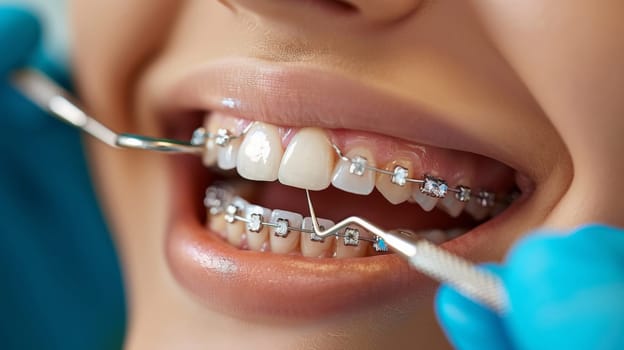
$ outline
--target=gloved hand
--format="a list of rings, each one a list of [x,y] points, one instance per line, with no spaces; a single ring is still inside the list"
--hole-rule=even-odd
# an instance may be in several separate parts
[[[0,6],[0,43],[5,49],[0,57],[0,72],[4,77],[10,69],[14,68],[19,64],[23,64],[35,48],[39,38],[41,29],[38,21],[31,13],[19,8],[7,6]]]
[[[124,327],[124,298],[119,269],[112,245],[94,195],[88,174],[79,133],[73,128],[52,118],[25,98],[12,87],[9,78],[12,71],[26,65],[37,68],[67,88],[69,81],[67,68],[38,46],[41,28],[34,14],[12,6],[0,5],[0,45],[3,49],[0,55],[0,205],[0,273],[3,282],[0,291],[0,349],[120,349]]]
[[[452,344],[459,349],[545,349],[583,350],[588,349],[624,349],[624,231],[604,226],[585,226],[567,235],[550,232],[538,232],[527,237],[514,246],[502,266],[486,266],[500,276],[509,296],[509,310],[503,315],[498,315],[459,294],[450,287],[444,286],[439,290],[436,300],[436,310],[439,320]]]
[[[0,47],[4,48],[0,57],[0,124],[5,130],[7,125],[13,127],[30,126],[40,124],[41,120],[47,119],[42,111],[27,101],[16,91],[12,87],[9,82],[9,76],[12,70],[27,64],[33,56],[41,35],[41,28],[38,20],[33,14],[19,7],[7,6],[0,6]]]

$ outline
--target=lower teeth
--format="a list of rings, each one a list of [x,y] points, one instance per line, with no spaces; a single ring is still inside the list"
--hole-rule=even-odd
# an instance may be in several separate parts
[[[377,238],[362,228],[354,226],[348,227],[340,231],[333,237],[321,239],[314,234],[310,217],[304,217],[300,214],[282,210],[272,210],[249,203],[224,186],[211,186],[206,191],[204,202],[208,212],[211,229],[215,231],[232,245],[238,248],[259,251],[270,251],[283,254],[299,254],[309,257],[361,257],[369,255],[378,255],[387,252],[388,248],[384,241]],[[424,238],[436,244],[440,244],[465,233],[466,229],[459,228],[447,230],[427,230],[415,232],[410,230],[400,230],[406,233],[419,238]],[[333,226],[334,222],[324,219],[318,219],[320,225],[327,227]]]

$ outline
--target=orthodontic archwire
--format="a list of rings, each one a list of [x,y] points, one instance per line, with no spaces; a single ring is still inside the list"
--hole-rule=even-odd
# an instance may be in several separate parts
[[[306,189],[306,196],[313,228],[317,237],[327,237],[353,225],[360,226],[376,236],[379,240],[383,240],[386,245],[406,259],[411,267],[435,280],[446,283],[452,286],[463,295],[501,314],[505,313],[508,309],[508,301],[506,292],[499,277],[461,257],[451,253],[422,238],[415,237],[400,230],[385,231],[367,220],[357,216],[352,216],[342,220],[326,230],[320,226],[310,196],[310,192]]]
[[[423,239],[418,239],[400,230],[390,231],[383,230],[361,217],[353,216],[345,219],[327,229],[321,228],[317,219],[308,190],[306,192],[313,229],[304,231],[321,239],[333,235],[341,235],[345,238],[355,238],[339,231],[348,229],[350,225],[358,225],[375,236],[375,242],[386,248],[391,248],[405,258],[412,267],[438,281],[449,283],[466,296],[498,312],[505,312],[507,305],[506,292],[497,276]],[[115,132],[88,115],[68,92],[38,71],[30,69],[24,69],[12,75],[11,80],[14,86],[25,96],[41,108],[57,118],[91,135],[100,141],[114,148],[140,149],[175,154],[204,154],[208,145],[208,140],[213,140],[217,146],[225,146],[232,140],[245,134],[235,135],[226,129],[220,129],[213,135],[202,128],[196,129],[190,142],[142,135]],[[468,202],[473,197],[470,188],[461,186],[450,188],[443,180],[428,175],[423,179],[410,179],[407,168],[395,167],[392,172],[368,166],[363,157],[348,158],[336,147],[334,147],[341,159],[351,162],[354,174],[361,173],[361,168],[392,176],[392,182],[399,186],[403,186],[408,182],[418,183],[422,192],[435,198],[444,198],[448,192],[453,192],[457,200]],[[257,216],[243,217],[235,213],[227,219],[246,221],[253,228],[266,224],[279,229],[284,229],[284,223],[266,223]],[[494,206],[495,198],[494,192],[480,191],[477,195],[478,204],[484,207]],[[227,209],[214,207],[215,211]],[[286,225],[285,229],[296,229]],[[509,200],[517,194],[512,193]]]
[[[358,176],[363,176],[366,171],[370,171],[391,177],[391,182],[396,185],[402,187],[409,183],[418,184],[420,192],[431,197],[440,199],[445,198],[449,192],[453,193],[455,199],[461,202],[466,203],[474,199],[481,207],[490,208],[494,206],[498,201],[507,204],[514,200],[514,193],[508,195],[509,198],[498,199],[495,193],[483,190],[479,190],[475,195],[469,186],[460,185],[453,187],[449,186],[446,181],[440,178],[426,174],[423,178],[410,178],[408,169],[397,165],[392,171],[375,167],[368,164],[368,160],[363,156],[347,157],[336,144],[331,144],[338,157],[342,160],[350,163],[349,173]],[[252,122],[246,126],[240,134],[234,134],[229,130],[221,128],[217,129],[216,133],[211,133],[202,127],[196,129],[193,133],[190,144],[204,147],[211,139],[217,147],[225,147],[233,140],[243,137],[255,122]]]
[[[252,212],[247,215],[239,215],[246,209],[241,205],[236,203],[236,196],[230,191],[219,184],[215,184],[207,188],[204,200],[204,205],[209,211],[211,215],[216,215],[223,214],[226,222],[230,224],[238,221],[244,223],[249,231],[255,233],[259,233],[265,227],[273,228],[275,236],[285,238],[292,231],[310,234],[310,239],[316,241],[324,241],[326,237],[319,237],[314,230],[301,227],[292,226],[290,221],[286,218],[275,218],[275,221],[266,221],[266,217],[261,213],[256,213]],[[366,241],[371,243],[376,252],[387,252],[388,248],[384,241],[375,236],[369,237],[362,235],[359,229],[354,227],[349,227],[340,232],[334,232],[332,236],[343,238],[343,244],[346,246],[358,246],[360,241]]]
[[[248,124],[240,134],[235,134],[228,129],[220,128],[214,133],[208,132],[204,127],[197,128],[193,133],[189,142],[185,141],[125,133],[116,133],[88,115],[74,100],[72,96],[62,88],[42,74],[34,70],[28,69],[16,72],[12,78],[13,84],[26,96],[43,109],[65,122],[79,128],[112,147],[138,149],[177,154],[191,154],[200,155],[207,151],[209,146],[226,147],[232,141],[243,137],[253,124]],[[408,183],[418,184],[422,193],[435,198],[445,198],[448,193],[453,193],[456,200],[466,203],[474,199],[482,207],[491,208],[498,202],[506,204],[511,202],[515,194],[510,194],[508,198],[498,199],[495,193],[483,190],[474,193],[470,187],[459,185],[455,187],[449,186],[443,179],[426,174],[422,179],[409,177],[409,169],[397,165],[392,171],[374,167],[368,164],[368,160],[361,156],[347,157],[337,145],[333,144],[333,148],[340,159],[351,163],[349,170],[351,174],[362,176],[367,171],[371,171],[391,177],[391,182],[398,186],[404,186]]]

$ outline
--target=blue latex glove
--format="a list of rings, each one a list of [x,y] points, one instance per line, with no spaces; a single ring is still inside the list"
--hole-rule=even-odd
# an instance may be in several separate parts
[[[0,338],[0,349],[119,349],[124,329],[124,302],[120,275],[110,238],[107,232],[90,183],[78,131],[50,117],[27,100],[11,87],[8,78],[12,70],[24,65],[35,66],[67,87],[64,69],[48,58],[38,44],[41,33],[40,24],[32,13],[14,6],[0,5],[0,45],[3,49],[0,55],[0,175]]]
[[[41,29],[38,21],[32,14],[22,9],[13,7],[0,7],[0,43],[4,44],[8,44],[0,57],[0,73],[4,76],[10,69],[14,68],[20,64],[24,64],[29,56],[34,52],[40,36]]]
[[[500,276],[508,292],[510,308],[506,314],[499,316],[460,295],[450,287],[444,285],[439,291],[436,301],[436,309],[440,322],[453,345],[460,349],[567,349],[624,349],[624,231],[604,226],[588,226],[579,229],[566,236],[547,232],[538,232],[522,240],[513,247],[503,265],[486,267]]]

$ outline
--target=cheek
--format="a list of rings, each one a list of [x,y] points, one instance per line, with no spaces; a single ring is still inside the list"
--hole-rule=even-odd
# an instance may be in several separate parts
[[[473,0],[474,5],[493,40],[533,93],[571,148],[580,141],[585,148],[588,130],[609,134],[609,130],[596,130],[595,117],[611,120],[613,116],[622,114],[623,108],[620,102],[621,87],[624,82],[624,67],[620,64],[624,56],[624,43],[616,33],[624,33],[624,1],[607,1],[598,6],[590,2],[557,0],[551,1],[529,1],[509,3],[489,0]],[[572,152],[583,152],[579,149]]]
[[[570,223],[570,213],[576,212],[575,221],[600,220],[622,225],[620,217],[622,208],[621,199],[617,197],[624,189],[618,176],[624,169],[624,162],[620,154],[624,146],[621,133],[624,128],[624,103],[621,97],[621,88],[624,84],[624,42],[620,39],[624,30],[624,2],[615,0],[601,2],[599,6],[590,2],[557,0],[544,2],[534,0],[514,3],[485,0],[474,0],[473,3],[493,41],[535,97],[561,136],[569,151],[573,166],[574,181],[559,216]],[[596,188],[595,183],[609,183],[607,191]]]
[[[71,21],[73,40],[73,60],[75,77],[83,98],[93,112],[104,111],[96,114],[113,128],[128,127],[128,122],[121,119],[126,98],[130,96],[131,86],[129,86],[138,70],[155,54],[163,43],[181,5],[179,1],[129,1],[116,0],[110,1],[80,0],[71,2]]]

